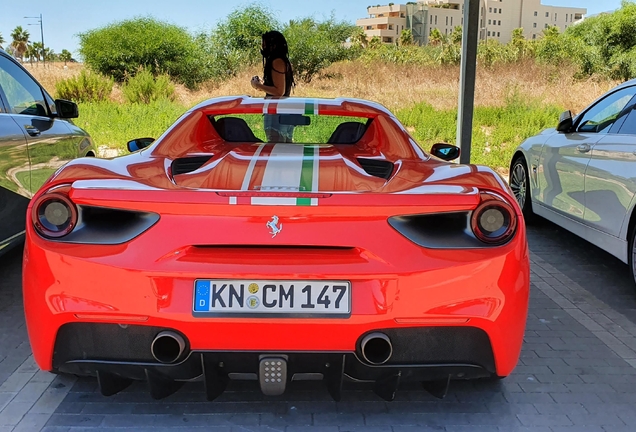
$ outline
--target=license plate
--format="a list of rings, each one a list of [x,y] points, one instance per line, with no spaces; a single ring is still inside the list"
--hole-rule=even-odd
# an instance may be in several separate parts
[[[194,300],[193,311],[194,315],[211,316],[275,316],[298,317],[349,317],[351,312],[351,285],[349,281],[309,281],[251,280],[196,280],[194,288]]]

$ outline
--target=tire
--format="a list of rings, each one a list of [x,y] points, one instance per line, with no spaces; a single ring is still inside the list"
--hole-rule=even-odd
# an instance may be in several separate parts
[[[523,156],[518,156],[513,162],[511,166],[509,183],[517,202],[521,208],[526,222],[532,221],[535,217],[533,212],[530,194],[529,175],[526,162]]]
[[[628,261],[633,283],[636,284],[636,227],[631,230],[629,239],[628,256]]]

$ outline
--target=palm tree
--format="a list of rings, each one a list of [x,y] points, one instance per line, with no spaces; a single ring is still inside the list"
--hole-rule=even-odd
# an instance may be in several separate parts
[[[5,41],[1,33],[0,34],[0,49],[3,49],[3,45],[1,45],[5,43]]]
[[[72,55],[68,50],[64,49],[60,52],[62,53],[59,55],[60,60],[64,61],[64,65],[66,66],[67,62],[71,60],[72,59]]]
[[[21,26],[17,26],[11,34],[12,40],[11,46],[15,49],[15,57],[19,58],[22,62],[24,54],[26,51],[28,42],[30,35],[28,31],[24,30]]]
[[[23,54],[28,60],[31,65],[33,65],[33,63],[34,59],[38,59],[39,57],[38,51],[34,45],[35,44],[28,44],[26,49]]]
[[[41,42],[33,42],[31,45],[35,52],[35,57],[38,62],[40,62],[43,58],[43,46]]]

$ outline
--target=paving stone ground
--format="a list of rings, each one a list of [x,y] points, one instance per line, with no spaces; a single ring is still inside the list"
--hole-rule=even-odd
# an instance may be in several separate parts
[[[320,383],[294,383],[283,397],[271,398],[263,396],[253,383],[233,383],[216,402],[205,402],[201,383],[188,383],[177,393],[162,401],[153,401],[142,384],[135,384],[125,391],[109,398],[99,395],[95,379],[58,376],[38,371],[31,357],[23,318],[20,281],[21,259],[18,250],[0,259],[0,431],[45,431],[50,432],[199,430],[214,431],[355,432],[458,431],[609,432],[636,431],[636,295],[626,265],[547,221],[529,227],[532,268],[531,304],[521,361],[512,376],[500,381],[453,382],[446,400],[436,400],[415,383],[402,386],[395,402],[387,403],[376,397],[367,385],[346,384],[342,402],[334,403]]]

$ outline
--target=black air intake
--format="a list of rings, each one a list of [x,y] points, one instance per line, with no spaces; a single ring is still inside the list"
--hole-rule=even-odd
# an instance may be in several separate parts
[[[195,156],[183,158],[175,159],[171,166],[172,174],[173,176],[188,173],[194,171],[198,169],[210,160],[213,156],[210,155],[206,156]]]
[[[357,160],[365,171],[370,175],[381,178],[387,180],[391,177],[394,169],[394,165],[392,162],[384,160],[373,159],[357,158]]]

